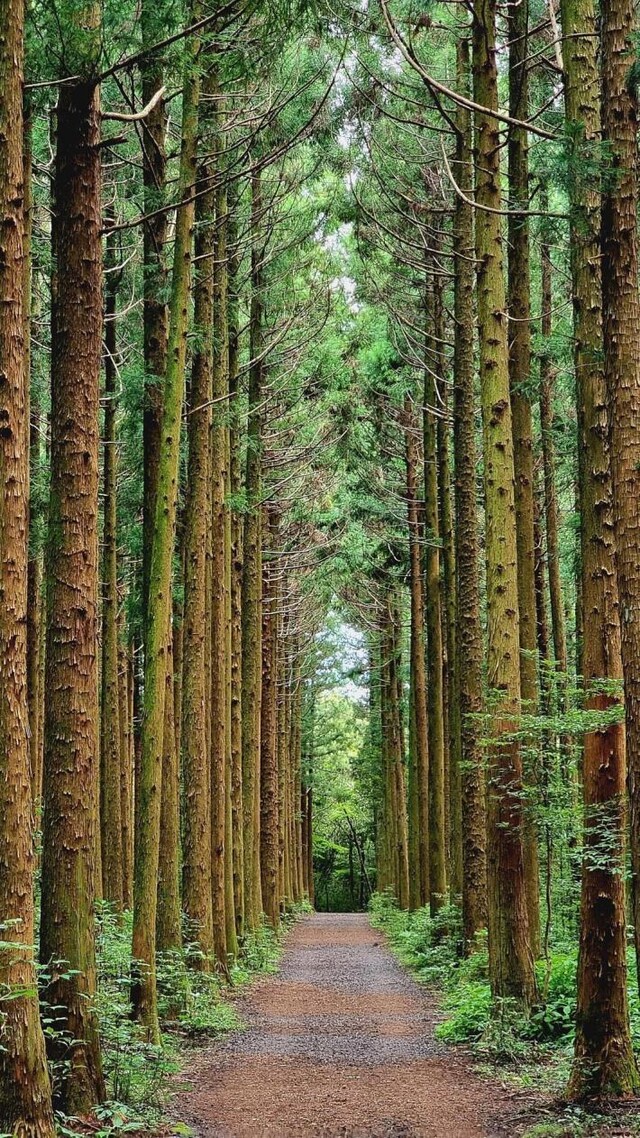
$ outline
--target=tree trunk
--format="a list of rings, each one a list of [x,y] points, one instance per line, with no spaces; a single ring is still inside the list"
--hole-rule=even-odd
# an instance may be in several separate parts
[[[124,910],[131,910],[133,900],[133,771],[131,738],[132,730],[132,711],[129,705],[129,678],[130,664],[129,647],[122,641],[122,633],[119,649],[119,711],[120,733],[120,783],[121,805],[123,905]]]
[[[436,417],[437,395],[434,373],[435,362],[431,336],[426,338],[424,384],[424,481],[425,503],[426,579],[425,587],[428,673],[427,696],[428,700],[429,812],[428,822],[430,906],[432,915],[445,903],[447,884],[446,880],[445,789],[444,687],[440,571],[440,544],[438,500],[437,433]]]
[[[231,504],[231,579],[230,584],[231,616],[231,711],[230,734],[232,840],[234,903],[237,936],[242,937],[244,930],[244,858],[242,760],[242,671],[241,667],[242,623],[241,606],[243,566],[242,541],[242,517],[236,504]],[[228,312],[229,385],[230,413],[229,443],[230,447],[229,472],[231,499],[236,502],[242,488],[242,478],[240,444],[241,418],[238,408],[238,308],[237,282],[239,255],[235,199],[230,202],[227,240],[229,289]]]
[[[123,874],[120,735],[118,668],[117,477],[116,398],[117,361],[116,311],[118,278],[115,242],[112,236],[107,238],[105,306],[105,364],[103,462],[103,504],[102,619],[101,712],[100,737],[100,813],[103,898],[112,904],[116,912],[121,912],[123,905]]]
[[[263,297],[262,250],[260,240],[262,216],[262,201],[260,172],[252,174],[252,286],[251,290],[249,395],[245,489],[247,506],[244,523],[242,597],[242,750],[243,782],[245,923],[250,932],[257,927],[262,909],[260,866],[259,808],[261,671],[262,656],[261,635],[261,506],[262,460],[263,338]]]
[[[193,219],[196,151],[200,79],[195,62],[200,46],[195,35],[190,41],[184,80],[179,198],[184,204],[177,209],[167,363],[163,402],[162,432],[149,586],[140,778],[137,788],[138,816],[147,820],[140,830],[137,844],[134,889],[133,959],[137,963],[132,985],[133,1015],[144,1025],[150,1040],[159,1041],[155,963],[157,890],[159,852],[163,739],[165,712],[167,640],[171,610],[171,572],[176,520],[177,484],[187,338]]]
[[[143,403],[143,448],[144,454],[143,477],[143,620],[146,620],[149,595],[149,580],[155,521],[155,503],[160,456],[163,389],[167,359],[168,324],[166,248],[168,233],[168,213],[162,209],[165,202],[167,160],[165,150],[167,115],[165,99],[161,98],[140,123],[141,136],[145,223],[143,229],[143,323],[145,379]],[[160,0],[143,0],[141,7],[141,28],[143,45],[148,49],[162,37],[161,16],[163,4]],[[142,60],[141,69],[143,105],[147,104],[163,85],[164,71],[162,61],[158,54],[150,53]]]
[[[2,1045],[0,1049],[0,1130],[28,1138],[53,1138],[54,1130],[44,1039],[40,1023],[32,945],[35,939],[33,891],[35,866],[27,716],[27,569],[28,547],[28,373],[24,353],[25,344],[24,231],[24,177],[30,177],[30,168],[23,165],[22,104],[24,7],[21,0],[2,0],[0,7],[0,162],[2,301],[0,312],[0,532],[2,538],[0,628],[0,911],[2,915],[4,944],[0,952],[0,989],[12,997],[3,1001]]]
[[[580,484],[584,634],[582,654],[586,708],[605,710],[616,701],[603,682],[619,679],[622,670],[616,579],[605,376],[603,372],[601,284],[613,267],[600,261],[598,188],[583,170],[584,157],[600,140],[600,126],[595,7],[581,0],[561,0],[564,43],[566,117],[573,141],[571,156],[571,233],[575,360],[579,422]],[[575,1058],[568,1093],[573,1099],[635,1090],[638,1081],[630,1039],[627,987],[624,879],[623,875],[625,746],[623,726],[615,725],[585,735],[583,757],[585,825],[582,883]],[[607,67],[611,65],[609,26],[611,12],[606,2],[603,9]],[[619,282],[609,281],[607,306],[614,305]],[[606,98],[611,98],[615,70],[607,76]],[[626,90],[627,62],[620,60],[622,86]],[[603,837],[607,852],[602,860]]]
[[[529,934],[524,864],[522,806],[522,766],[518,742],[511,737],[520,717],[520,683],[516,532],[512,422],[510,410],[506,308],[502,260],[502,238],[499,211],[501,207],[500,174],[500,143],[498,123],[490,112],[498,106],[495,36],[496,0],[476,0],[474,7],[473,38],[474,99],[488,110],[476,114],[476,224],[477,302],[480,354],[480,375],[483,430],[488,643],[487,648],[487,677],[493,714],[491,728],[494,736],[488,754],[487,862],[490,973],[493,996],[517,998],[526,1008],[535,996],[535,976]]]
[[[278,521],[275,507],[269,505],[266,510],[263,545],[267,555],[264,561],[262,577],[262,667],[261,742],[261,766],[260,770],[261,800],[260,830],[261,838],[261,881],[264,912],[271,926],[277,929],[279,922],[278,859],[278,786],[277,752],[278,602],[276,580],[277,571]]]
[[[162,789],[160,823],[160,848],[157,883],[157,908],[156,929],[157,951],[175,951],[181,947],[180,847],[180,765],[175,743],[175,717],[173,659],[173,636],[168,636],[168,650],[171,660],[166,673],[165,709],[162,762]]]
[[[216,301],[214,305],[214,352],[220,374],[219,387],[221,398],[219,405],[223,412],[222,425],[222,442],[224,446],[224,491],[222,517],[223,526],[222,545],[224,568],[224,696],[225,720],[224,795],[224,901],[227,956],[236,958],[238,949],[234,884],[233,821],[232,716],[233,689],[232,670],[232,527],[231,506],[228,499],[231,487],[231,436],[229,411],[230,387],[229,316],[229,264],[228,243],[229,215],[227,185],[221,181],[216,192],[216,235],[215,250],[216,272]],[[221,165],[224,160],[224,148],[221,146]]]
[[[188,422],[188,463],[185,519],[184,618],[182,718],[184,783],[183,906],[190,924],[189,936],[200,948],[189,960],[195,968],[209,969],[213,950],[212,871],[211,848],[211,774],[206,723],[210,708],[210,693],[207,689],[206,651],[207,513],[209,499],[211,398],[212,394],[213,252],[213,187],[204,193],[211,168],[206,163],[199,173],[195,240],[196,270],[194,294],[194,322],[198,337],[192,365]]]
[[[396,600],[388,589],[381,606],[380,671],[380,699],[385,791],[385,822],[384,833],[386,870],[389,879],[385,883],[393,886],[400,909],[408,909],[409,899],[408,839],[403,759],[403,749],[399,681],[400,656],[399,639],[399,616]]]
[[[28,510],[29,548],[27,575],[27,688],[32,798],[38,812],[42,794],[42,737],[40,729],[41,684],[40,653],[43,618],[42,591],[42,564],[39,535],[39,518],[34,507],[34,488],[40,472],[42,415],[39,400],[30,397],[31,363],[32,273],[31,242],[33,226],[32,141],[31,97],[27,92],[23,98],[24,113],[23,146],[24,186],[23,275],[24,368],[25,374],[28,441],[29,506]]]
[[[226,315],[218,321],[212,341],[213,356],[212,415],[210,439],[211,543],[211,741],[212,888],[214,948],[217,959],[225,968],[227,960],[225,902],[225,847],[227,736],[227,627],[225,524],[225,502],[227,479],[227,449],[226,430],[228,379],[220,342],[226,331]],[[213,313],[219,313],[221,294],[220,282],[221,266],[218,256],[218,242],[214,241],[215,255],[211,264],[214,287]],[[219,149],[217,138],[213,147],[218,153]]]
[[[44,996],[55,1010],[55,1024],[67,1037],[51,1036],[51,1056],[65,1059],[66,1073],[57,1091],[58,1106],[69,1114],[85,1114],[104,1097],[96,1011],[93,1005],[96,983],[94,926],[98,761],[98,423],[102,344],[102,288],[100,126],[99,90],[92,81],[62,85],[58,102],[54,232],[57,266],[57,285],[52,321],[51,479],[47,560],[47,639],[45,673],[44,805],[40,957],[52,972]],[[65,961],[62,969],[50,966],[52,961]]]
[[[539,697],[536,624],[534,524],[534,480],[531,381],[531,304],[529,223],[526,215],[513,212],[509,215],[508,241],[509,382],[512,415],[518,588],[521,699],[524,714],[537,715]],[[535,748],[529,745],[525,783],[528,800],[525,804],[524,825],[525,877],[531,948],[536,957],[540,951],[540,893],[538,839],[533,798],[537,782]],[[509,112],[516,119],[526,121],[529,115],[528,55],[529,51],[529,0],[522,0],[509,11]],[[525,128],[512,125],[509,130],[508,165],[510,210],[529,209],[528,135]]]
[[[315,889],[313,859],[313,788],[311,784],[307,790],[306,802],[307,816],[307,845],[308,867],[307,871],[308,887],[308,898],[311,905],[313,906],[315,902]]]
[[[409,784],[410,901],[412,909],[428,904],[429,899],[428,810],[428,785],[429,769],[426,662],[424,634],[424,595],[422,565],[422,528],[420,522],[417,481],[418,455],[417,425],[411,402],[405,399],[405,417],[408,525],[410,572],[410,648],[411,710],[412,724],[410,753]]]
[[[446,381],[442,390],[442,412],[437,424],[440,527],[442,537],[443,587],[443,604],[442,609],[446,655],[446,667],[445,671],[446,691],[448,754],[448,854],[450,870],[449,888],[453,902],[458,904],[462,893],[462,814],[461,791],[461,736],[459,680],[456,653],[457,602],[453,508],[451,484],[449,401]],[[445,366],[444,353],[441,347],[439,369],[444,378]]]
[[[548,342],[551,335],[552,287],[549,235],[545,231],[541,249],[541,329],[543,345],[540,358],[540,421],[542,444],[548,575],[555,665],[562,694],[560,704],[563,709],[565,702],[564,693],[568,663],[562,589],[560,571],[558,502],[556,488],[555,465],[555,450],[553,436],[553,394],[555,371]],[[541,197],[541,206],[545,209],[547,202],[546,192]]]
[[[458,612],[456,647],[460,679],[463,894],[462,899],[464,933],[467,950],[473,947],[479,931],[486,927],[487,913],[486,878],[486,841],[483,756],[480,744],[478,717],[482,709],[482,633],[480,621],[478,527],[477,519],[474,372],[474,240],[472,207],[460,197],[455,205],[454,250],[455,255],[454,306],[456,330],[454,352],[454,436],[457,588]],[[467,195],[472,190],[471,144],[471,116],[465,107],[458,110],[458,130],[456,156],[459,183]],[[463,94],[470,95],[469,42],[465,37],[459,41],[457,52],[458,85]]]

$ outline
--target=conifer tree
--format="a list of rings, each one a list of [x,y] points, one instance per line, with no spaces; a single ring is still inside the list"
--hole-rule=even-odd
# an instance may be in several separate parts
[[[33,953],[34,929],[34,844],[28,738],[26,621],[28,534],[28,372],[25,367],[24,210],[24,179],[32,175],[23,162],[22,109],[24,6],[9,0],[0,6],[0,165],[2,300],[0,315],[0,543],[3,552],[0,567],[0,903],[0,983],[3,993],[2,1045],[0,1049],[0,1128],[30,1138],[52,1138],[54,1131],[49,1078],[39,1014]]]
[[[496,996],[511,996],[530,1006],[536,990],[526,902],[522,815],[522,766],[518,742],[513,736],[520,714],[519,620],[513,449],[508,374],[508,351],[502,255],[500,174],[496,48],[496,8],[494,0],[478,0],[473,10],[473,78],[475,102],[487,110],[476,112],[475,131],[476,165],[476,215],[477,303],[483,431],[488,640],[487,645],[488,686],[492,703],[492,734],[487,773],[487,862],[490,965],[492,989]]]

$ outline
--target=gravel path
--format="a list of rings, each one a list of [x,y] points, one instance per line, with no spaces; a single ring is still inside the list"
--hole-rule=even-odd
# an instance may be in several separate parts
[[[381,937],[362,914],[318,914],[301,921],[290,935],[279,974],[255,987],[240,1009],[247,1029],[231,1034],[222,1044],[197,1056],[188,1074],[192,1089],[176,1097],[173,1115],[191,1124],[199,1138],[414,1138],[495,1138],[518,1133],[512,1104],[500,1089],[474,1077],[461,1058],[442,1048],[433,1037],[438,1012],[433,999],[398,966]]]

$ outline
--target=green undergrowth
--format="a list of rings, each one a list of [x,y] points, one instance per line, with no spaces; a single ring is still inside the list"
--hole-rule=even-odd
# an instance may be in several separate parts
[[[186,938],[182,950],[163,954],[158,961],[158,989],[162,1034],[161,1047],[147,1044],[138,1026],[130,1020],[130,992],[132,915],[126,912],[120,919],[104,904],[98,913],[97,936],[98,982],[97,1006],[108,1101],[97,1109],[89,1131],[97,1138],[112,1138],[125,1133],[156,1130],[161,1126],[171,1079],[174,1087],[193,1049],[242,1026],[234,1001],[256,977],[277,972],[284,935],[307,906],[299,906],[287,914],[277,935],[266,924],[245,940],[238,958],[230,964],[228,977],[219,972],[205,972],[193,967],[197,946]],[[63,1138],[69,1138],[85,1128],[77,1120],[58,1118],[58,1129]],[[172,1125],[172,1134],[189,1133],[188,1128]]]
[[[522,1088],[555,1099],[546,1121],[537,1122],[524,1132],[523,1138],[580,1138],[609,1134],[640,1135],[640,1118],[623,1104],[601,1114],[558,1103],[567,1084],[573,1053],[577,963],[577,949],[558,946],[536,965],[540,1003],[527,1019],[514,1001],[492,1002],[489,982],[486,940],[479,942],[477,951],[465,958],[461,952],[463,941],[460,909],[447,905],[432,919],[427,908],[410,913],[398,909],[394,896],[387,893],[373,895],[370,905],[370,923],[384,933],[393,952],[418,980],[441,993],[443,1020],[435,1029],[436,1038],[448,1043],[466,1045],[473,1053],[480,1071],[494,1076],[498,1067],[502,1077]],[[635,1050],[640,1056],[640,1004],[636,980],[635,957],[630,949],[628,965],[631,1026]],[[620,1131],[620,1111],[625,1112],[624,1129]]]

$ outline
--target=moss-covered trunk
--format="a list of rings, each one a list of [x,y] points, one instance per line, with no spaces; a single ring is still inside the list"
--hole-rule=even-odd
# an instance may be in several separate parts
[[[206,652],[207,515],[209,496],[209,458],[212,384],[213,261],[213,224],[214,190],[207,185],[211,166],[205,162],[199,171],[197,190],[195,254],[194,323],[198,338],[192,366],[187,424],[188,436],[188,460],[185,519],[184,606],[182,717],[184,792],[183,906],[190,925],[189,935],[200,949],[191,959],[196,968],[210,968],[213,945],[213,925],[211,879],[211,782],[207,727],[210,694],[207,689]]]
[[[194,35],[190,40],[184,80],[179,195],[182,204],[177,210],[170,311],[170,319],[155,516],[149,583],[149,603],[147,620],[140,775],[136,790],[140,818],[147,818],[138,833],[134,887],[134,918],[132,955],[136,963],[132,986],[133,1015],[144,1025],[151,1040],[159,1039],[156,982],[156,931],[157,881],[159,854],[162,764],[166,685],[168,632],[171,613],[171,572],[176,520],[177,485],[188,324],[188,306],[190,285],[197,131],[200,78],[197,67],[198,39]],[[197,18],[197,9],[191,12],[191,17]]]
[[[522,767],[519,743],[512,737],[520,718],[520,680],[517,560],[513,443],[509,386],[508,351],[501,223],[500,144],[498,122],[491,112],[499,107],[495,42],[496,0],[476,0],[473,15],[473,72],[475,101],[488,110],[476,113],[476,203],[477,312],[479,335],[481,400],[483,427],[486,568],[487,576],[487,679],[492,717],[487,776],[487,864],[490,970],[493,996],[517,998],[527,1008],[535,996],[535,976],[529,933],[523,842]]]
[[[570,158],[572,276],[574,319],[574,350],[579,430],[582,577],[584,633],[582,655],[586,708],[603,711],[616,702],[610,681],[619,681],[622,673],[606,390],[602,353],[602,265],[600,257],[600,195],[584,165],[600,138],[599,84],[595,6],[587,0],[561,0],[566,114],[572,144]],[[625,742],[623,725],[615,724],[606,729],[585,734],[583,754],[583,787],[585,812],[575,1057],[568,1094],[575,1098],[631,1091],[638,1083],[630,1041],[627,989],[624,879],[621,867],[624,833]],[[603,837],[606,842],[606,855],[602,858]]]

